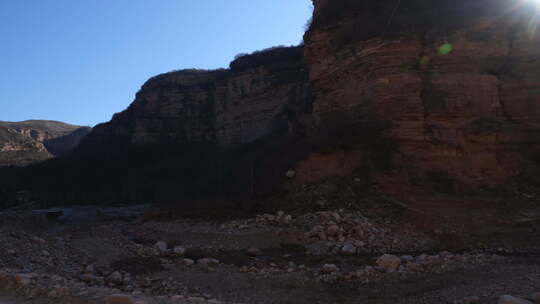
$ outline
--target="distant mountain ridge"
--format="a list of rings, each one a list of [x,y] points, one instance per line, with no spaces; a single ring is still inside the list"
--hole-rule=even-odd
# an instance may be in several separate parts
[[[56,121],[42,120],[26,120],[28,121],[12,122],[0,121],[0,166],[22,166],[48,159],[52,157],[61,155],[71,150],[79,144],[80,140],[90,132],[92,128],[78,126]]]

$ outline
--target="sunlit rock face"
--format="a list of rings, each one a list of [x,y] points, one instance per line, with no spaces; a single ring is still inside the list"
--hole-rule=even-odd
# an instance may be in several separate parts
[[[19,122],[0,122],[0,166],[17,166],[26,165],[45,160],[54,156],[58,156],[67,153],[77,146],[82,138],[90,132],[91,128],[76,126],[54,121],[34,120]]]
[[[25,134],[26,133],[21,133],[16,130],[2,126],[0,126],[0,167],[5,166],[26,165],[37,161],[41,161],[50,158],[51,156],[46,149],[42,142],[40,142]]]
[[[529,1],[496,0],[388,1],[347,0],[341,1],[314,0],[314,17],[312,26],[305,36],[305,60],[310,69],[310,78],[315,98],[313,113],[315,120],[324,125],[326,115],[338,112],[346,113],[351,120],[364,119],[387,121],[391,123],[390,137],[400,145],[393,161],[408,181],[432,182],[449,191],[469,190],[484,186],[491,187],[502,184],[521,174],[534,154],[539,141],[540,87],[540,35],[535,33],[530,26],[535,23],[534,16],[540,8]]]

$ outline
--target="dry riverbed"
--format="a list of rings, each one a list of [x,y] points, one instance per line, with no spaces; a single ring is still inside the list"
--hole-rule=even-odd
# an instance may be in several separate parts
[[[442,238],[443,232],[430,233],[396,217],[365,215],[371,213],[340,209],[292,214],[281,212],[232,221],[213,222],[179,219],[163,223],[142,217],[148,206],[126,208],[73,207],[50,210],[12,212],[0,214],[0,285],[6,295],[15,296],[18,302],[0,299],[7,303],[37,302],[41,303],[345,303],[497,303],[501,295],[510,294],[533,301],[533,293],[540,291],[540,252],[537,239],[530,239],[530,247],[491,247],[485,244],[475,247],[449,248]]]

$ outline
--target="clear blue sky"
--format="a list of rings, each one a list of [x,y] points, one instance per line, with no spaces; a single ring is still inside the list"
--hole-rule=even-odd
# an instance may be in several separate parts
[[[176,69],[191,68],[210,69],[227,66],[236,54],[248,52],[276,45],[296,45],[301,41],[304,24],[311,14],[311,0],[0,0],[0,120],[15,121],[30,119],[42,119],[57,120],[82,125],[92,125],[109,120],[113,114],[126,108],[132,101],[137,90],[151,76]]]

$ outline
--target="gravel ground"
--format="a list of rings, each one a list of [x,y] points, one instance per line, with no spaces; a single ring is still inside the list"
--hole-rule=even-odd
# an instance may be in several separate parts
[[[89,207],[70,207],[68,213],[52,219],[45,210],[0,215],[0,287],[6,295],[14,295],[18,302],[53,303],[278,303],[464,303],[496,303],[500,295],[511,294],[525,298],[540,290],[540,254],[538,238],[529,239],[529,247],[490,247],[485,245],[448,251],[439,233],[429,233],[397,218],[386,216],[366,216],[364,212],[339,209],[315,212],[262,214],[252,218],[225,222],[209,222],[181,219],[167,222],[141,221],[144,208],[120,208],[95,210]],[[504,236],[520,237],[507,232]]]

